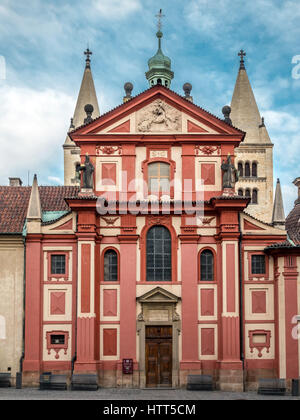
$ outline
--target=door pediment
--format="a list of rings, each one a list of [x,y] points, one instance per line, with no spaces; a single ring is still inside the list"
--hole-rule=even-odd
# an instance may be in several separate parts
[[[151,304],[156,303],[162,303],[177,304],[181,298],[166,290],[160,287],[156,287],[143,295],[139,297],[137,297],[137,301],[140,303],[147,303]]]

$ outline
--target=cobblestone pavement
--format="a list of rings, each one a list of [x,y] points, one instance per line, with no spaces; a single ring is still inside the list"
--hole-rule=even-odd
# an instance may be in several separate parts
[[[210,392],[190,391],[179,389],[150,390],[136,389],[113,389],[103,388],[96,391],[42,391],[38,389],[30,388],[17,389],[13,388],[0,388],[0,400],[103,400],[110,402],[113,400],[151,400],[168,401],[177,400],[181,401],[196,400],[282,400],[300,400],[300,397],[293,397],[288,394],[285,396],[263,396],[259,395],[255,392],[237,393],[222,392],[218,391]]]

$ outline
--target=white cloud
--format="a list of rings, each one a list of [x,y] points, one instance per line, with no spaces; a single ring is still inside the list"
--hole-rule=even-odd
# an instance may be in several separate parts
[[[62,185],[64,184],[64,182],[61,178],[54,176],[48,176],[48,180],[51,182],[55,184]]]
[[[63,159],[63,152],[62,147],[68,127],[69,118],[73,114],[75,99],[67,94],[50,89],[40,91],[23,87],[19,88],[6,85],[0,88],[0,140],[2,160],[0,168],[0,184],[6,185],[9,177],[19,176],[26,182],[28,171],[43,175],[41,179],[44,183],[48,181],[48,176],[55,176],[62,169]]]
[[[112,20],[119,20],[124,18],[130,14],[135,12],[141,9],[141,0],[94,0],[93,4],[97,10],[104,18],[108,18]]]

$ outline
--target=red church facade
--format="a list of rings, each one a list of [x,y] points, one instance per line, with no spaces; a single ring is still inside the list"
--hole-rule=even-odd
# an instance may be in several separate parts
[[[69,134],[79,148],[82,166],[87,155],[94,168],[92,188],[73,188],[73,196],[64,196],[70,210],[44,223],[38,213],[27,218],[26,255],[25,356],[23,364],[23,381],[28,384],[37,383],[40,374],[45,371],[72,373],[94,372],[98,374],[100,386],[157,387],[164,386],[185,387],[188,374],[210,373],[221,390],[239,390],[254,387],[260,377],[296,378],[300,376],[300,337],[295,338],[293,318],[300,313],[299,249],[294,250],[293,256],[279,258],[278,249],[273,245],[286,240],[286,232],[247,215],[248,198],[238,196],[232,188],[223,188],[222,164],[230,154],[234,163],[235,149],[244,138],[244,133],[161,85],[156,85],[108,113],[87,123]],[[39,202],[38,186],[32,188],[32,206]],[[132,362],[132,372],[123,371],[126,361]]]

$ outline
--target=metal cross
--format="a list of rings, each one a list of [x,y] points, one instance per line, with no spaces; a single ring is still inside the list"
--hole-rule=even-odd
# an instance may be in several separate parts
[[[87,49],[84,53],[87,57],[86,61],[90,61],[90,55],[94,54],[88,49],[90,48],[87,48]]]
[[[240,63],[240,68],[245,68],[244,63],[244,57],[246,56],[246,52],[244,50],[240,50],[240,53],[239,51],[238,56],[242,57],[241,58]]]
[[[161,8],[159,12],[156,16],[158,19],[158,31],[161,31],[162,24],[161,19],[166,16],[162,14],[162,10]]]

